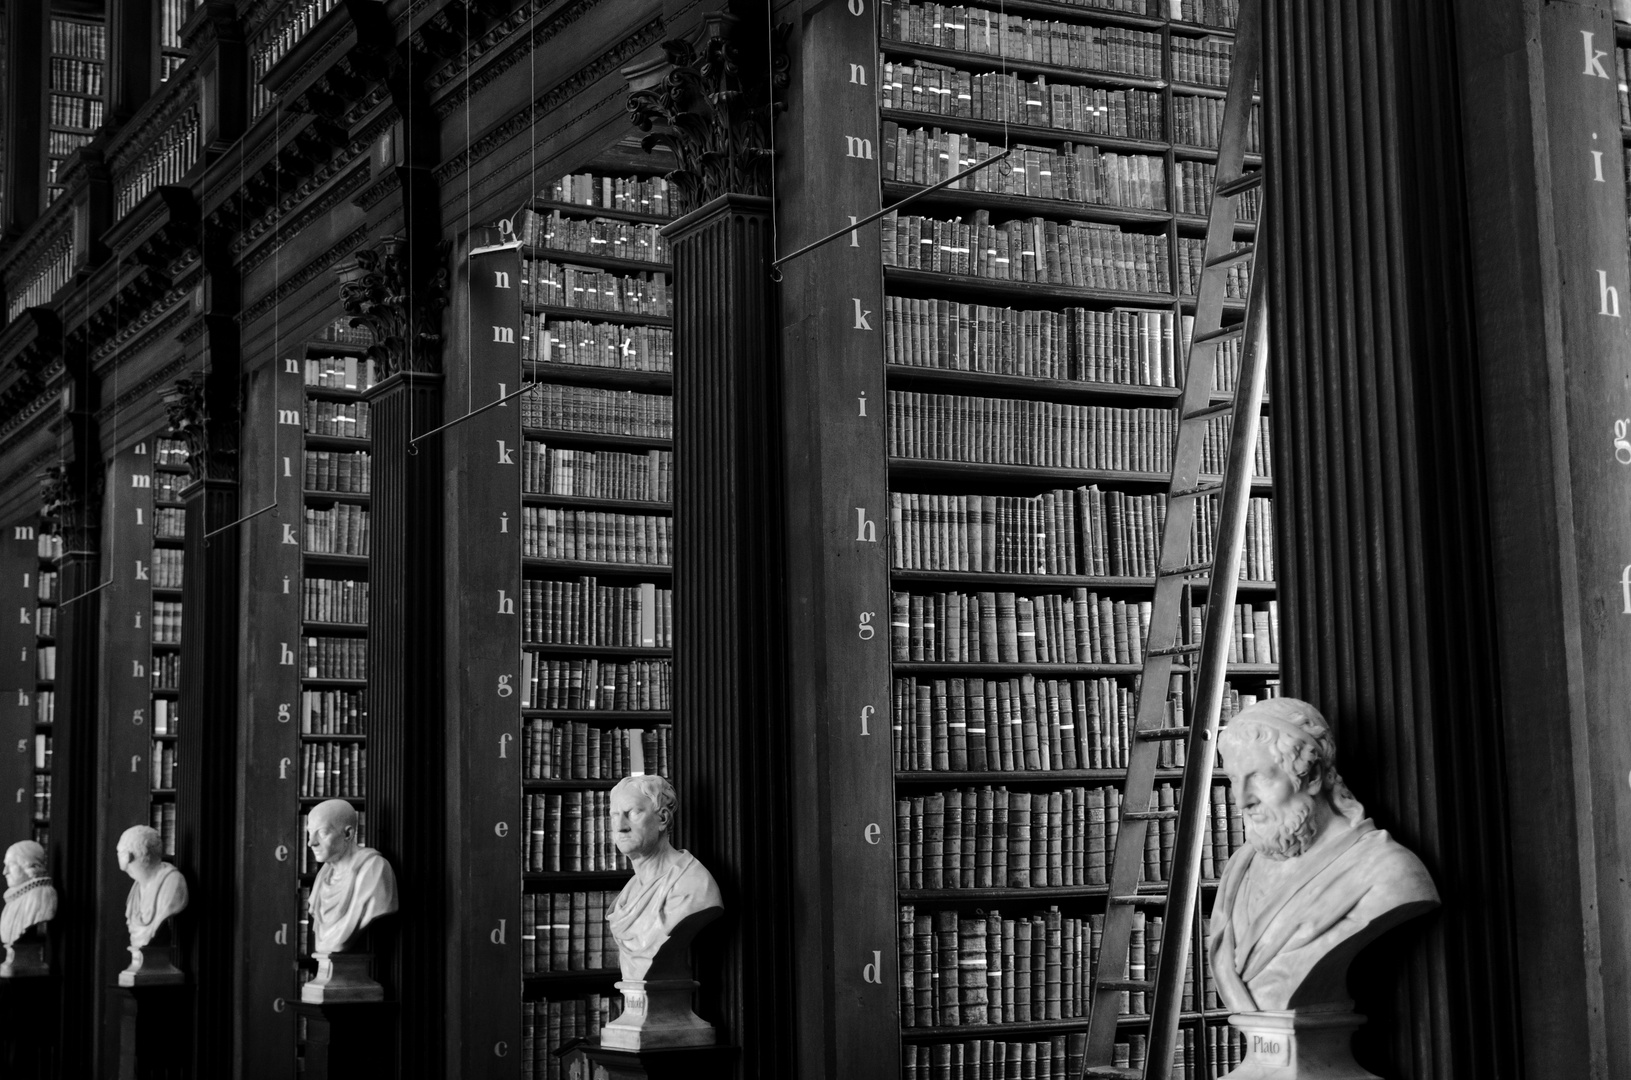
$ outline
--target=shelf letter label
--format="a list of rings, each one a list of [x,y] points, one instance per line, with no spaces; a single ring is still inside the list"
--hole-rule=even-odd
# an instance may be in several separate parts
[[[301,425],[301,417],[298,411],[291,409],[278,409],[278,424],[297,425]]]
[[[848,0],[848,9],[852,15],[859,16],[865,12],[864,0]]]
[[[869,823],[866,827],[863,834],[867,844],[876,845],[880,843],[881,829],[877,823]]]
[[[497,929],[490,931],[489,936],[492,943],[496,945],[502,945],[507,944],[506,937],[506,919],[499,919]]]
[[[850,242],[848,246],[855,248],[859,248],[858,223],[858,217],[855,215],[848,215],[852,228],[849,234],[850,238]]]
[[[132,677],[137,678],[143,678],[146,674],[146,670],[143,664],[139,661],[132,660],[132,664],[133,668],[132,673]]]
[[[857,528],[856,542],[877,542],[876,523],[866,518],[864,508],[856,506]]]
[[[286,945],[289,943],[287,930],[288,928],[288,923],[281,923],[279,930],[274,933],[274,942],[278,945]]]
[[[142,760],[142,755],[132,755],[131,760],[131,772],[136,773],[140,771],[140,764]]]
[[[35,531],[33,526],[14,526],[14,539],[19,540],[31,540],[35,539]]]
[[[872,951],[873,960],[863,966],[863,982],[882,985],[881,973],[881,951]]]
[[[288,860],[290,852],[288,846],[280,844],[274,850],[274,856],[280,862]]]
[[[500,519],[500,534],[508,534],[508,526],[509,520],[507,512],[501,512]]]
[[[301,369],[296,359],[292,358],[286,358],[285,363],[285,373],[297,374],[301,374]]]
[[[873,312],[869,309],[863,311],[860,298],[852,298],[854,303],[855,319],[854,329],[871,331],[872,327],[866,318]]]
[[[498,458],[497,463],[503,465],[513,465],[514,461],[512,456],[513,451],[506,448],[506,442],[503,440],[496,440],[498,448]]]
[[[849,63],[850,83],[864,86],[867,85],[866,73],[864,65]]]
[[[20,624],[25,625],[32,625],[31,613],[27,607],[19,607]]]
[[[138,708],[133,710],[132,723],[135,726],[142,726],[145,722],[145,708]]]
[[[151,475],[136,473],[132,475],[132,487],[138,489],[151,488]]]
[[[869,721],[871,717],[876,711],[874,707],[866,704],[860,712],[861,736],[870,736]]]
[[[859,408],[858,417],[867,417],[867,396],[865,391],[862,391],[858,398]]]
[[[280,997],[275,997],[272,1003],[273,1012],[281,1013],[285,1010],[286,1002],[284,998]]]
[[[509,275],[507,272],[499,271],[494,271],[495,282],[493,287],[497,289],[507,289],[511,288]]]
[[[493,1051],[496,1057],[506,1057],[508,1049],[507,1042],[503,1041],[498,1041],[494,1046]]]
[[[876,612],[862,612],[859,617],[858,630],[858,637],[864,641],[871,640],[875,635],[875,628],[870,624]]]
[[[504,615],[515,615],[515,608],[513,599],[507,597],[504,589],[497,592],[499,596],[497,614]]]
[[[148,571],[142,560],[135,560],[135,576],[134,580],[141,581],[145,581],[150,580]]]
[[[1624,465],[1631,465],[1631,420],[1619,419],[1614,422],[1614,438],[1613,443],[1616,461]]]
[[[1616,287],[1608,284],[1606,271],[1598,269],[1600,299],[1601,303],[1600,314],[1616,318],[1620,317],[1619,295]]]
[[[291,712],[290,714],[291,705],[287,703],[279,703],[278,708],[277,719],[279,723],[288,723],[291,719]]]
[[[507,759],[507,744],[513,740],[514,736],[509,733],[502,733],[499,737],[499,755],[500,759]]]
[[[511,685],[512,675],[501,675],[498,680],[497,695],[501,698],[507,698],[513,694],[514,689]]]
[[[1581,31],[1585,56],[1585,66],[1581,74],[1588,76],[1595,76],[1606,80],[1610,77],[1600,61],[1608,52],[1594,49],[1594,32],[1583,30]]]
[[[846,135],[846,156],[853,158],[869,160],[873,158],[873,147],[870,139],[850,135]]]
[[[292,524],[288,523],[282,523],[282,537],[281,542],[284,544],[294,545],[298,546],[298,542],[294,533]]]
[[[493,326],[494,337],[493,342],[500,343],[512,344],[515,342],[514,329],[509,327]]]
[[[292,478],[292,473],[291,458],[288,456],[284,456],[283,460],[284,464],[284,471],[283,476],[286,478]]]
[[[294,666],[294,654],[286,642],[280,642],[280,666]]]
[[[499,822],[494,824],[494,831],[495,835],[501,838],[506,837],[508,833],[508,826],[507,822]]]
[[[1623,614],[1631,615],[1631,565],[1626,565],[1622,571],[1621,583],[1624,606]]]

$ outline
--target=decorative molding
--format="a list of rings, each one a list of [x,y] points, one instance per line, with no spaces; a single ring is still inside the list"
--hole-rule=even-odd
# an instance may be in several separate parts
[[[58,450],[54,447],[50,447],[36,455],[35,457],[24,463],[0,480],[0,491],[12,491],[32,477],[37,478],[43,468],[58,457]]]
[[[117,134],[103,153],[110,175],[116,178],[145,152],[153,148],[157,137],[166,131],[184,111],[201,106],[201,80],[196,66],[188,64],[163,85],[142,109]]]
[[[234,255],[241,255],[240,272],[246,274],[263,264],[282,244],[265,243],[248,250],[258,240],[266,236],[275,227],[286,236],[293,236],[317,219],[323,217],[366,185],[369,173],[369,163],[366,147],[359,151],[361,161],[351,152],[355,143],[347,147],[347,153],[335,158],[336,169],[320,168],[318,173],[304,182],[280,204],[279,209],[254,221],[230,241]],[[282,205],[287,204],[292,208],[321,188],[348,164],[354,166],[351,172],[342,176],[296,214],[279,224],[278,219],[285,211]]]
[[[50,407],[58,398],[56,390],[47,388],[41,390],[0,422],[0,452],[41,423],[49,414]],[[7,480],[6,487],[16,480],[15,476]],[[55,450],[50,454],[55,457]]]
[[[434,105],[438,118],[445,119],[470,97],[554,38],[588,12],[602,5],[600,0],[576,0],[536,26],[531,34],[518,39],[478,71],[469,74],[491,51],[522,28],[529,17],[519,9],[479,38],[466,44],[471,55],[457,54],[449,64],[432,73],[426,81],[426,90],[432,94],[453,83],[462,75],[469,76]]]
[[[768,196],[771,170],[770,129],[775,113],[784,109],[790,62],[785,45],[790,23],[776,25],[768,58],[743,20],[726,9],[703,15],[699,40],[671,39],[662,43],[666,59],[626,70],[630,85],[627,108],[632,123],[647,134],[641,144],[648,152],[659,145],[670,147],[679,164],[667,177],[675,185],[682,214],[727,193]]]
[[[365,211],[370,211],[386,197],[400,189],[401,181],[397,171],[393,168],[367,187],[352,200],[353,204]]]
[[[90,354],[93,367],[99,367],[106,360],[124,350],[141,334],[144,341],[148,335],[142,333],[165,313],[190,296],[202,281],[203,275],[201,267],[172,285],[154,302],[144,307],[136,316],[121,327]],[[162,326],[168,326],[179,320],[173,313],[171,318],[164,319]],[[183,318],[190,313],[190,309],[180,309],[179,316]],[[103,303],[102,312],[111,311],[111,304]]]
[[[105,475],[103,469],[90,467],[87,462],[55,460],[40,471],[41,516],[56,521],[62,539],[64,552],[94,550],[93,539],[98,531],[100,505],[105,487]],[[64,422],[72,423],[65,415]]]
[[[386,236],[375,248],[357,251],[355,262],[338,269],[340,299],[353,327],[370,330],[373,340],[366,353],[376,363],[379,382],[403,371],[434,373],[440,370],[441,313],[448,303],[448,277],[444,252],[423,284],[411,281],[410,255],[406,239]]]
[[[173,379],[187,368],[190,359],[183,353],[119,395],[116,399],[103,405],[95,415],[98,420],[106,420],[138,401],[144,399],[153,393],[163,384]]]
[[[238,420],[236,416],[212,416],[208,401],[207,372],[200,371],[177,380],[168,390],[161,393],[171,431],[185,442],[188,448],[189,481],[212,480],[235,480],[237,476],[237,432]]]
[[[288,276],[273,290],[242,311],[238,317],[240,327],[247,328],[282,301],[311,282],[347,254],[353,251],[367,240],[368,226],[363,225],[354,230],[294,274]]]
[[[522,136],[539,116],[550,113],[581,93],[584,89],[624,66],[629,60],[656,42],[663,28],[662,19],[651,20],[612,48],[537,99],[533,104],[514,113],[499,126],[466,147],[464,151],[453,155],[436,168],[435,174],[439,182],[445,183],[500,147]]]

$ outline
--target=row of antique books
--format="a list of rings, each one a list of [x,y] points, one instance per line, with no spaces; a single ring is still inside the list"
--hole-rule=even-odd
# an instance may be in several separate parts
[[[670,500],[672,487],[672,455],[671,451],[654,449],[641,453],[581,450],[548,446],[541,442],[527,441],[520,459],[523,492],[528,493],[666,503]]]
[[[528,721],[524,733],[524,780],[617,779],[632,775],[669,775],[672,723],[660,723],[644,728],[601,728],[582,720],[566,721],[535,717]]]
[[[166,789],[173,790],[175,786],[176,748],[174,743],[153,740],[150,745],[150,787],[154,789]]]
[[[902,1080],[1074,1080],[1082,1075],[1086,1048],[1086,1032],[1028,1041],[973,1039],[951,1042],[908,1043],[902,1046]],[[1170,1076],[1175,1080],[1200,1080],[1222,1076],[1244,1061],[1244,1036],[1223,1023],[1215,1023],[1202,1030],[1186,1026],[1179,1030]],[[1113,1065],[1141,1070],[1146,1066],[1147,1035],[1131,1033],[1114,1044]]]
[[[1110,72],[1160,80],[1164,75],[1160,33],[1113,26],[1100,26],[1006,14],[1005,10],[892,0],[880,0],[880,35],[887,41],[920,44],[1069,69]]]
[[[38,644],[36,648],[36,678],[43,681],[55,680],[56,650],[55,644]]]
[[[103,93],[103,75],[104,65],[99,61],[90,61],[57,56],[51,58],[49,72],[49,89],[99,96]]]
[[[161,697],[153,699],[151,703],[152,719],[152,732],[156,735],[174,735],[179,733],[179,723],[180,701]]]
[[[523,507],[523,555],[573,561],[656,566],[671,565],[672,518],[667,515],[621,513],[550,507]]]
[[[152,552],[151,583],[154,588],[181,589],[184,578],[184,551],[179,548],[154,548]]]
[[[661,234],[662,224],[637,223],[603,218],[586,219],[553,210],[547,216],[525,208],[517,216],[516,235],[525,245],[560,252],[572,252],[600,257],[654,263],[670,262],[666,241]]]
[[[579,1039],[597,1039],[602,1028],[619,1014],[622,1008],[620,995],[595,993],[573,998],[554,998],[522,1002],[523,1018],[522,1071],[523,1080],[568,1080],[564,1061],[553,1052],[569,1042]]]
[[[1162,97],[1159,91],[1112,89],[1051,81],[1043,74],[1032,79],[999,70],[974,72],[923,61],[901,63],[880,58],[879,103],[881,108],[1049,128],[1064,131],[1152,141],[1165,140]]]
[[[165,507],[161,506],[154,509],[154,538],[159,539],[182,539],[185,535],[185,510],[180,507]]]
[[[654,648],[673,648],[673,590],[646,583],[629,586],[600,585],[595,577],[588,576],[572,581],[549,581],[529,580],[523,582],[523,642],[530,644],[574,644],[579,645]]]
[[[1074,786],[1050,791],[1015,790],[987,787],[953,788],[896,799],[896,885],[902,890],[1051,888],[1106,885],[1119,831],[1122,797],[1119,788]],[[1227,796],[1227,786],[1218,783],[1211,790],[1201,864],[1203,880],[1217,880],[1229,855],[1244,842],[1243,821]],[[1177,821],[1164,819],[1146,830],[1144,882],[1164,882],[1170,877]],[[1175,782],[1158,783],[1148,809],[1173,810],[1179,807],[1179,790]]]
[[[624,274],[545,259],[524,260],[521,295],[524,304],[661,316],[670,315],[671,296],[667,273],[659,271],[646,274]]]
[[[1221,143],[1221,129],[1225,102],[1223,98],[1176,94],[1173,98],[1173,118],[1172,141],[1177,144],[1216,149]],[[1261,153],[1261,104],[1254,104],[1248,123],[1246,151],[1253,154]]]
[[[609,823],[609,790],[574,791],[526,795],[523,800],[523,829],[528,842],[523,855],[523,870],[527,872],[597,872],[629,869],[629,862],[614,846]]]
[[[155,501],[161,503],[176,503],[182,501],[180,492],[191,482],[186,474],[164,471],[156,471],[152,476],[152,488]]]
[[[179,651],[153,654],[151,668],[151,684],[154,689],[178,689],[180,684],[180,672],[181,656]]]
[[[528,393],[520,396],[523,427],[666,439],[673,436],[673,398],[666,395],[545,383],[532,383]]]
[[[522,360],[544,363],[663,373],[672,371],[673,346],[671,329],[658,326],[634,325],[555,318],[539,314],[523,314],[522,321],[524,332],[521,342]]]
[[[377,381],[376,365],[373,360],[349,354],[338,354],[330,356],[312,356],[305,359],[304,366],[304,385],[317,388],[359,391],[370,389]]]
[[[57,617],[57,608],[53,606],[36,607],[34,620],[35,634],[40,637],[52,638],[56,637]]]
[[[523,709],[560,710],[660,711],[671,709],[671,664],[669,660],[604,661],[593,659],[556,660],[545,658],[531,651],[523,651],[521,691]]]
[[[616,900],[619,890],[592,890],[579,892],[529,893],[522,896],[523,975],[557,972],[603,971],[618,967],[618,951],[606,921],[606,913]]]
[[[362,679],[367,677],[368,639],[363,637],[344,637],[312,636],[301,639],[299,662],[300,669],[306,678]]]
[[[972,593],[891,593],[891,659],[897,662],[982,663],[1143,663],[1151,602],[1112,599],[1078,587],[1070,593],[1021,594],[995,590]],[[1276,600],[1256,608],[1249,604],[1234,604],[1231,663],[1277,663],[1278,609]],[[1192,606],[1189,613],[1189,641],[1200,640],[1204,608]]]
[[[1035,772],[1077,769],[1114,769],[1127,767],[1131,731],[1136,722],[1137,698],[1134,688],[1107,676],[1090,679],[1046,679],[1027,674],[1004,678],[895,679],[892,688],[892,728],[895,769],[902,772]],[[1258,700],[1258,696],[1227,684],[1220,713],[1223,724],[1241,709]],[[1182,696],[1168,693],[1165,726],[1183,726]],[[1162,755],[1161,765],[1180,768],[1185,761],[1177,748]],[[1277,683],[1268,687],[1267,696],[1277,696]]]
[[[321,798],[348,797],[360,798],[366,796],[367,750],[361,743],[308,743],[301,745],[300,796]]]
[[[309,622],[358,623],[367,623],[369,606],[369,583],[365,580],[333,579],[307,577],[302,580],[302,619]]]
[[[587,173],[565,175],[540,189],[540,197],[553,202],[569,203],[582,207],[648,214],[654,217],[667,218],[674,216],[674,188],[666,178],[659,176],[619,176],[599,175]]]
[[[370,405],[366,402],[340,402],[309,398],[304,405],[304,430],[309,434],[324,436],[366,439],[370,437]]]
[[[885,357],[892,365],[1071,381],[1175,388],[1192,331],[1193,315],[1175,317],[1172,311],[1120,307],[1105,311],[1070,306],[1062,311],[1016,309],[933,298],[890,296],[885,297]],[[1224,342],[1214,366],[1213,390],[1232,389],[1240,364],[1239,341]]]
[[[1101,149],[1097,145],[1066,142],[1059,149],[1019,144],[1000,166],[980,170],[947,184],[947,190],[962,190],[1160,211],[1167,208],[1165,164],[1163,157]],[[883,180],[926,186],[937,184],[995,157],[1005,149],[1002,143],[939,128],[912,128],[887,120],[882,126],[881,168]]]
[[[1104,916],[1064,914],[1057,905],[1007,919],[999,911],[925,910],[910,904],[899,907],[901,1025],[909,1029],[1065,1020],[1089,1017],[1091,1003],[1090,986],[1098,959]],[[1154,967],[1162,935],[1162,918],[1137,911],[1133,919],[1126,978],[1142,981]],[[1142,1015],[1147,1010],[1144,991],[1120,993],[1120,1015]],[[1191,961],[1183,1005],[1192,1012],[1196,1001]],[[1207,1008],[1216,1007],[1215,991],[1209,988],[1200,996]]]
[[[1072,404],[1024,398],[996,398],[890,390],[887,403],[889,455],[896,458],[1170,474],[1178,426],[1176,412],[1170,408],[1129,408]],[[1227,464],[1231,417],[1221,416],[1206,422],[1200,472],[1220,476]],[[1272,460],[1270,427],[1266,418],[1260,425],[1253,461],[1253,478],[1268,479]]]
[[[1056,489],[1037,496],[947,495],[891,491],[890,500],[891,565],[894,569],[1054,575],[1067,574],[1125,577],[1153,577],[1158,565],[1166,505],[1166,494],[1135,495],[1092,485],[1074,490]],[[1274,580],[1272,502],[1266,498],[1252,498],[1248,504],[1247,541],[1242,562],[1242,579],[1259,581]],[[1216,498],[1197,499],[1186,564],[1210,562],[1216,530]]]
[[[881,251],[883,265],[994,280],[1026,281],[1122,292],[1171,294],[1172,283],[1167,234],[1125,232],[1118,226],[1096,223],[1062,223],[1037,217],[992,223],[989,210],[977,210],[967,222],[891,212],[881,219]]]
[[[360,735],[365,733],[366,715],[366,694],[365,690],[329,689],[303,689],[301,695],[300,731],[302,735]]]
[[[182,605],[180,601],[171,601],[155,600],[152,604],[151,626],[152,640],[155,644],[179,644],[181,640],[182,626]]]
[[[339,503],[327,509],[303,508],[303,550],[309,553],[327,554],[368,555],[370,544],[370,516],[367,508],[353,504]]]
[[[55,693],[53,689],[46,688],[37,690],[34,696],[34,718],[36,723],[47,725],[54,723],[55,713]]]
[[[308,490],[348,493],[369,493],[371,489],[371,467],[370,454],[366,451],[345,452],[317,450],[308,450],[304,452],[303,487]]]
[[[163,844],[164,855],[174,857],[176,853],[177,804],[173,802],[151,803],[149,810],[150,816],[149,825],[159,833]]]

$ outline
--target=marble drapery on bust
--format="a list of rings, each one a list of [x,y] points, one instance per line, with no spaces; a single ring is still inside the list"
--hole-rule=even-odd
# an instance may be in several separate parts
[[[162,839],[157,831],[146,825],[138,825],[125,830],[117,844],[117,853],[120,866],[134,881],[127,897],[125,912],[131,947],[139,948],[150,944],[165,920],[185,909],[190,901],[185,877],[176,867],[162,860]]]
[[[37,925],[52,920],[57,912],[57,894],[47,871],[45,851],[40,844],[28,839],[11,845],[4,855],[4,872],[7,887],[4,894],[5,906],[0,911],[0,945],[11,947],[26,933]]]
[[[377,851],[356,842],[357,820],[356,810],[346,800],[336,799],[319,804],[308,815],[308,843],[321,866],[313,884],[309,900],[313,953],[332,953],[345,951],[359,932],[377,918],[398,910],[396,882],[390,863]]]

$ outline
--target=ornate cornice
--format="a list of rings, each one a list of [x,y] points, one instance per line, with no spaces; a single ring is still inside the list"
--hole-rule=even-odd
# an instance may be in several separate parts
[[[161,87],[135,115],[118,132],[103,151],[109,172],[116,178],[145,152],[153,148],[156,138],[169,128],[182,114],[200,104],[200,77],[195,66],[187,65]]]
[[[58,451],[54,446],[43,451],[17,468],[0,480],[0,491],[13,491],[19,485],[38,477],[43,468],[58,457]]]
[[[533,104],[514,113],[500,125],[439,165],[434,172],[438,181],[445,183],[500,147],[522,136],[535,122],[538,116],[550,113],[581,93],[584,89],[623,67],[629,60],[655,43],[663,30],[662,18],[654,18],[536,100]]]
[[[434,104],[434,108],[440,118],[445,119],[466,100],[569,27],[585,14],[603,4],[603,0],[575,0],[535,27],[531,34],[520,37]],[[432,73],[425,83],[428,92],[433,95],[473,70],[495,49],[522,30],[530,16],[526,9],[519,9],[499,21],[478,38],[467,43],[468,56],[462,50],[447,64]]]
[[[104,404],[95,414],[98,421],[110,419],[133,404],[155,392],[161,385],[175,378],[186,369],[189,359],[185,354],[181,354],[128,389],[122,389],[118,397]]]
[[[373,248],[357,251],[355,262],[339,269],[341,302],[353,328],[367,328],[373,337],[366,353],[376,364],[379,381],[403,371],[433,373],[440,370],[441,312],[448,304],[446,263],[440,259],[426,281],[412,282],[407,241],[397,237],[386,237]]]
[[[64,551],[93,550],[101,501],[105,487],[105,475],[102,469],[90,467],[89,461],[57,461],[48,464],[38,473],[40,480],[41,516],[55,521],[62,536]]]
[[[314,221],[326,215],[366,184],[370,167],[364,147],[360,161],[352,153],[349,145],[346,153],[333,159],[334,168],[324,167],[302,184],[273,211],[258,219],[233,238],[231,245],[234,254],[241,254],[240,271],[247,274],[270,258],[280,245],[273,243],[259,244],[245,254],[243,250],[265,236],[276,226],[285,235],[293,236]],[[300,212],[277,224],[279,217],[305,200],[342,172],[347,164],[353,167],[323,191],[321,196],[300,208]]]
[[[629,69],[630,89],[627,107],[632,123],[647,134],[641,145],[648,151],[659,145],[671,148],[679,164],[667,177],[676,189],[682,214],[726,193],[768,196],[771,169],[770,128],[776,112],[784,109],[790,66],[784,42],[791,26],[783,22],[775,28],[769,57],[761,47],[762,29],[749,35],[749,25],[726,9],[703,15],[699,40],[671,39],[662,43],[666,60]]]
[[[10,411],[0,423],[0,448],[23,436],[30,430],[41,425],[50,415],[50,406],[58,399],[55,390],[42,388]],[[60,363],[56,366],[56,374],[60,374],[62,370]],[[6,487],[16,480],[15,476],[7,481]],[[54,450],[50,456],[55,456]]]
[[[368,232],[367,226],[363,225],[354,230],[292,275],[286,276],[276,288],[245,309],[238,317],[239,326],[247,328],[268,311],[308,284],[366,241]]]
[[[365,211],[371,210],[386,197],[400,189],[401,184],[400,177],[394,168],[368,186],[352,200],[355,205]]]
[[[194,482],[201,480],[235,480],[237,476],[237,435],[238,419],[236,415],[213,415],[209,406],[208,375],[201,371],[177,380],[169,389],[161,393],[171,432],[187,443],[189,478]]]
[[[183,300],[188,299],[204,278],[200,267],[182,279],[173,283],[157,300],[149,304],[91,352],[92,366],[96,367],[135,344],[139,337],[144,343],[155,333],[161,333],[172,327],[190,314],[190,305],[174,310]],[[102,310],[110,310],[105,304]],[[169,311],[169,316],[160,320]]]

